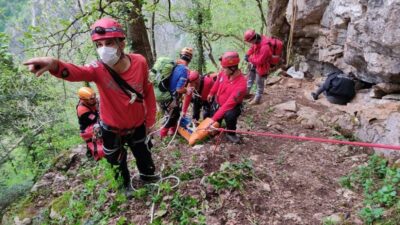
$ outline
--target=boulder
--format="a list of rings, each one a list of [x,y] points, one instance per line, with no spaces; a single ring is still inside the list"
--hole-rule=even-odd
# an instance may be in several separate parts
[[[276,105],[273,108],[283,111],[297,112],[297,108],[296,101],[292,100],[294,101],[290,101]]]

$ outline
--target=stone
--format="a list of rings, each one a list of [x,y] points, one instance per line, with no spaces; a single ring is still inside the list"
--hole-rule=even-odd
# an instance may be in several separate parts
[[[287,214],[286,214],[282,217],[286,220],[291,220],[295,222],[297,223],[295,224],[302,224],[302,220],[300,216],[299,216],[295,213],[289,213]]]
[[[196,145],[191,148],[194,150],[200,150],[205,146],[203,145]]]
[[[400,94],[388,94],[390,95],[386,95],[382,97],[382,99],[391,100],[393,100],[400,101]]]
[[[32,223],[32,219],[30,218],[25,218],[21,221],[21,225],[30,225]]]
[[[49,180],[43,179],[45,180],[41,180],[35,183],[32,187],[30,191],[31,192],[35,192],[39,190],[40,189],[46,188],[50,187],[50,186],[52,182],[53,181]]]
[[[329,224],[341,224],[339,223],[343,222],[343,216],[339,214],[333,214],[329,216],[325,218],[324,217],[324,221],[328,221],[332,222]]]
[[[380,99],[386,94],[383,91],[377,88],[372,88],[370,91],[369,95],[371,98],[375,98]]]
[[[387,94],[395,93],[399,93],[400,91],[400,84],[384,83],[379,83],[374,86],[374,87],[379,89],[381,90]]]
[[[268,77],[266,81],[266,85],[273,85],[279,82],[280,80],[281,82],[282,77],[278,76],[274,76],[272,77]]]
[[[294,112],[297,112],[297,108],[296,101],[292,100],[293,101],[289,101],[284,103],[282,103],[274,106],[272,107],[278,110]]]

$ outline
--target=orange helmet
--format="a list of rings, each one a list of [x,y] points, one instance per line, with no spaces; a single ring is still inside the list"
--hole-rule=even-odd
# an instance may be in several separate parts
[[[111,18],[106,17],[98,20],[91,26],[91,37],[92,41],[96,41],[102,39],[122,38],[126,38],[124,32],[120,23],[119,23],[115,20]]]
[[[228,67],[237,66],[239,64],[240,60],[240,58],[237,52],[231,51],[230,52],[226,52],[222,55],[221,60],[221,66],[225,68]]]
[[[181,51],[180,53],[181,57],[183,54],[183,56],[187,56],[188,58],[192,59],[193,53],[193,48],[188,47],[184,47]]]
[[[244,34],[244,40],[247,42],[251,41],[256,35],[256,34],[255,30],[251,29],[247,30]]]
[[[93,89],[92,89],[88,87],[81,87],[78,91],[78,95],[81,100],[88,100],[92,99],[96,97],[96,94]]]

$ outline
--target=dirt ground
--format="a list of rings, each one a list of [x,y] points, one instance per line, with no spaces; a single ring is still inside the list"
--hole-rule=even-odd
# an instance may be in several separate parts
[[[187,171],[193,168],[199,168],[203,170],[205,176],[220,169],[221,164],[227,161],[232,162],[239,162],[244,159],[248,159],[252,161],[254,172],[254,177],[245,181],[243,190],[213,190],[202,184],[202,177],[182,182],[175,191],[201,199],[207,224],[269,224],[274,225],[323,224],[323,220],[328,216],[335,218],[343,224],[362,224],[356,213],[361,206],[361,198],[358,194],[342,188],[338,182],[341,177],[349,173],[352,168],[366,162],[368,155],[372,153],[371,149],[356,147],[326,144],[240,134],[242,144],[230,144],[224,138],[220,140],[212,139],[198,146],[190,147],[178,139],[173,141],[172,146],[160,148],[153,152],[155,162],[158,167],[171,168],[179,160],[181,164],[179,171]],[[296,111],[292,112],[273,109],[275,105],[289,101],[295,100],[298,107],[304,107],[311,108],[316,115],[316,122],[319,115],[337,116],[338,112],[332,111],[317,101],[313,101],[306,94],[314,88],[314,83],[307,81],[295,81],[289,78],[284,78],[280,82],[266,87],[262,104],[255,106],[245,105],[238,126],[238,131],[254,131],[303,136],[332,138],[339,133],[333,129],[334,124],[324,124],[301,120]],[[121,206],[125,208],[121,214],[116,216],[110,224],[116,224],[117,218],[123,216],[135,224],[149,224],[150,203],[133,199]],[[81,185],[79,176],[72,176],[59,182],[69,185],[53,186],[53,193],[61,194],[68,186]],[[52,198],[44,196],[37,196],[34,207],[37,211],[48,204]],[[181,152],[178,160],[172,153],[177,151]],[[167,213],[162,220],[167,223],[170,219]],[[80,167],[80,162],[70,168]],[[131,172],[135,173],[131,163]],[[161,145],[156,140],[155,146]]]

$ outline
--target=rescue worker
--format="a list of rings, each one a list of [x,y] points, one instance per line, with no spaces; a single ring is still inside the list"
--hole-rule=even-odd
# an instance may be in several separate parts
[[[92,88],[88,87],[83,87],[78,90],[79,101],[76,107],[77,114],[78,120],[80,127],[80,135],[85,142],[87,146],[87,150],[86,154],[88,158],[93,157],[96,161],[104,157],[104,155],[102,139],[94,137],[95,128],[95,124],[97,124],[99,118],[98,109],[98,102],[96,98],[96,94]]]
[[[188,47],[184,47],[181,51],[179,56],[181,57],[176,61],[176,64],[180,64],[183,65],[188,66],[192,59],[193,53],[193,48]]]
[[[77,112],[78,119],[80,127],[80,132],[83,133],[85,132],[86,128],[93,124],[97,122],[99,115],[98,116],[97,103],[96,94],[92,88],[88,87],[83,87],[78,90],[79,101],[76,108]]]
[[[91,38],[95,45],[98,54],[101,60],[86,66],[79,66],[50,57],[44,57],[32,58],[23,64],[29,66],[29,70],[39,76],[48,71],[54,76],[72,82],[81,81],[94,82],[99,90],[100,100],[100,123],[105,155],[108,162],[113,165],[117,165],[116,179],[121,174],[127,195],[131,196],[130,175],[127,162],[127,153],[124,147],[125,143],[129,146],[136,160],[141,180],[148,182],[154,181],[159,178],[154,174],[155,168],[150,151],[151,143],[145,143],[147,133],[151,130],[155,123],[156,117],[156,104],[153,87],[148,78],[148,66],[145,58],[138,54],[124,54],[125,34],[120,24],[112,18],[103,18],[96,21],[91,27]],[[120,77],[124,81],[135,90],[135,94],[127,92],[114,79],[106,67],[113,69]]]
[[[192,118],[198,122],[200,118],[200,112],[203,107],[203,111],[204,109],[203,115],[203,119],[209,117],[211,112],[211,104],[207,101],[207,97],[214,83],[213,79],[210,75],[202,76],[196,71],[191,71],[189,75],[188,81],[188,85],[186,93],[184,98],[183,105],[182,113],[184,118],[186,116],[188,108],[191,102],[193,102],[193,114]]]
[[[186,47],[181,50],[180,54],[180,58],[177,63],[173,71],[169,81],[169,90],[171,94],[171,99],[160,103],[161,108],[163,112],[166,117],[166,121],[160,131],[160,135],[161,139],[166,137],[168,134],[172,135],[176,132],[177,126],[178,121],[180,116],[181,108],[180,100],[182,95],[186,92],[186,84],[189,73],[188,65],[192,59],[193,53],[193,48]]]
[[[242,103],[244,97],[246,93],[246,79],[238,67],[240,60],[238,53],[233,51],[229,51],[224,53],[221,59],[222,70],[219,74],[207,98],[209,102],[213,101],[212,106],[212,121],[218,121],[220,125],[223,119],[224,119],[228,130],[236,130],[237,120],[241,113]],[[239,143],[240,141],[239,137],[233,132],[228,132],[226,136],[228,140],[234,143]]]
[[[247,52],[244,60],[252,64],[247,79],[247,90],[246,95],[249,95],[255,80],[257,88],[256,93],[253,99],[250,103],[252,105],[260,104],[262,96],[264,92],[264,81],[268,74],[270,68],[270,64],[269,62],[272,56],[272,52],[268,44],[266,36],[258,34],[252,28],[244,33],[244,40],[247,42],[252,44],[250,48]]]

